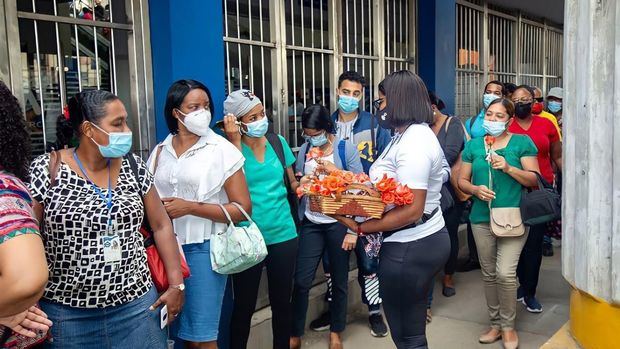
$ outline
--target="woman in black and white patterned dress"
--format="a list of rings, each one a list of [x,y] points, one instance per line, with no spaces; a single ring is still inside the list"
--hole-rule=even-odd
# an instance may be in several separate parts
[[[36,203],[35,208],[44,220],[43,236],[51,276],[40,305],[53,322],[52,339],[47,345],[51,348],[162,348],[166,346],[166,333],[160,329],[160,310],[166,304],[170,321],[180,312],[184,298],[178,246],[168,217],[156,190],[151,190],[153,179],[140,158],[131,153],[138,165],[138,174],[133,173],[127,155],[131,147],[132,134],[127,124],[127,112],[118,97],[106,91],[87,91],[78,94],[69,101],[70,121],[80,140],[79,147],[59,151],[61,163],[54,181],[50,180],[50,154],[39,156],[31,166],[31,180],[29,188]],[[154,287],[147,264],[143,238],[139,231],[146,209],[158,249],[166,268],[171,287],[159,297]]]

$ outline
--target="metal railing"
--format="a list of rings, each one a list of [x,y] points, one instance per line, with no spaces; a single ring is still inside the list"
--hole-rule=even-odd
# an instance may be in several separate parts
[[[241,88],[250,88],[263,100],[269,115],[273,118],[275,130],[287,138],[294,149],[301,144],[301,113],[308,104],[321,103],[332,110],[336,109],[336,92],[338,76],[345,70],[355,70],[364,76],[368,83],[361,105],[366,110],[371,110],[371,100],[376,97],[376,85],[387,73],[401,69],[415,70],[415,31],[415,0],[288,0],[278,1],[256,0],[223,0],[224,15],[225,77],[227,92]]]
[[[57,0],[43,2],[33,0],[13,1],[3,0],[1,4],[5,11],[8,60],[0,63],[0,70],[8,70],[8,82],[24,109],[31,133],[35,155],[57,146],[57,122],[68,99],[78,92],[87,89],[106,89],[118,95],[127,107],[130,117],[129,121],[135,136],[136,150],[143,155],[147,155],[154,138],[154,118],[151,73],[151,68],[148,24],[143,23],[149,11],[145,0],[103,0],[97,4],[92,0],[61,1]]]
[[[487,81],[496,80],[518,84],[526,84],[540,87],[545,94],[549,88],[562,85],[562,45],[563,35],[562,30],[551,25],[545,21],[536,21],[524,18],[521,13],[500,12],[497,8],[490,8],[485,0],[469,1],[457,0],[456,29],[456,115],[465,117],[477,114],[481,106],[482,90]]]

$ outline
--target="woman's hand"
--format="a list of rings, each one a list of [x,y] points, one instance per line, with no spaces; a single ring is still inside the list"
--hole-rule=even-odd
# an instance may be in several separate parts
[[[224,130],[227,138],[231,143],[236,144],[241,142],[241,133],[240,126],[235,116],[231,114],[227,114],[224,118]]]
[[[312,180],[316,178],[316,176],[312,175],[306,175],[302,177],[301,177],[299,181],[300,185],[305,185],[310,184]]]
[[[356,235],[351,234],[347,232],[343,241],[342,245],[342,249],[346,251],[350,251],[354,249],[355,249],[358,238],[358,236]]]
[[[178,218],[187,215],[191,213],[191,202],[178,198],[163,198],[162,201],[167,212],[169,217],[172,219]]]
[[[493,169],[500,170],[506,173],[510,170],[511,166],[506,162],[505,158],[499,155],[495,154],[494,153],[491,157],[491,165]]]
[[[495,192],[488,189],[489,188],[483,185],[481,185],[475,187],[473,194],[481,200],[484,201],[490,201],[494,199],[495,199]]]
[[[21,335],[32,338],[37,337],[35,331],[48,331],[52,324],[43,311],[33,305],[27,310],[21,313],[8,317],[0,318],[0,324],[9,328]]]
[[[358,227],[358,223],[353,219],[345,216],[337,215],[327,215],[330,217],[337,220],[338,221],[349,229],[350,231],[357,232]]]
[[[321,160],[316,160],[318,164],[316,171],[320,173],[325,173],[329,174],[330,173],[338,170],[338,169],[335,165],[335,164],[329,161]]]
[[[176,318],[182,309],[184,302],[184,292],[178,289],[174,288],[168,288],[149,309],[153,311],[163,304],[167,305],[168,319],[168,324],[171,324]]]

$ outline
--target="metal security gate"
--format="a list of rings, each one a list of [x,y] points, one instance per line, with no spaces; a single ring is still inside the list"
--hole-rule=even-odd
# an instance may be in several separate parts
[[[562,86],[562,45],[563,35],[561,30],[551,26],[547,23],[525,18],[523,14],[512,14],[495,7],[491,8],[485,1],[469,1],[457,0],[456,33],[456,114],[465,117],[477,114],[481,106],[482,89],[487,81],[496,80],[540,87],[546,93],[551,87]]]
[[[287,0],[279,1],[257,0],[223,0],[224,15],[225,73],[227,93],[240,88],[250,88],[263,99],[269,116],[273,118],[276,131],[285,136],[294,149],[301,144],[301,113],[306,106],[315,103],[323,104],[331,110],[336,109],[336,92],[338,76],[345,70],[356,70],[366,78],[368,85],[361,104],[365,110],[371,110],[371,102],[376,96],[376,85],[386,74],[396,70],[405,69],[415,70],[415,22],[415,0]]]
[[[6,40],[7,46],[0,46],[0,55],[6,54],[7,59],[0,60],[0,77],[8,84],[23,106],[32,137],[34,155],[58,147],[61,135],[57,133],[57,125],[68,99],[80,91],[91,89],[103,89],[111,91],[119,96],[126,106],[134,136],[135,149],[145,156],[154,140],[154,133],[149,30],[148,25],[148,9],[146,0],[0,0],[0,7],[3,11],[6,26],[0,26],[0,41]]]

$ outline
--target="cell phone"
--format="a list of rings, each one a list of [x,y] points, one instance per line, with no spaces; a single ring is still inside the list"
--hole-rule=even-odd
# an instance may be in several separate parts
[[[168,318],[167,305],[165,305],[161,308],[160,313],[160,328],[163,329],[167,326],[168,322]]]

